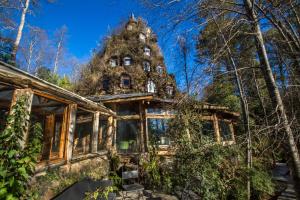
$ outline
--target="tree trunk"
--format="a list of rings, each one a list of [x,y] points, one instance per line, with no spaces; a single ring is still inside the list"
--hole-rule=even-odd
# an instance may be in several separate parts
[[[27,12],[28,9],[30,4],[30,0],[26,0],[25,5],[23,7],[21,17],[20,23],[18,29],[17,35],[15,41],[13,45],[12,54],[12,59],[15,64],[16,61],[16,56],[17,52],[20,42],[22,35],[25,22],[25,20]]]
[[[262,73],[266,82],[267,88],[274,107],[278,111],[280,115],[281,122],[287,135],[288,139],[288,145],[290,150],[290,154],[293,162],[293,174],[295,183],[295,187],[298,199],[300,199],[300,162],[298,149],[295,140],[294,136],[291,129],[289,121],[287,117],[285,108],[278,88],[274,79],[272,70],[269,61],[261,30],[256,14],[252,8],[252,4],[251,0],[244,0],[244,6],[250,20],[253,25],[255,36],[256,41],[256,45],[261,66]]]
[[[241,106],[243,119],[244,127],[245,131],[247,135],[247,165],[248,169],[252,169],[252,148],[251,133],[249,123],[249,113],[247,100],[244,94],[244,92],[240,76],[237,69],[237,66],[233,57],[230,47],[228,46],[228,42],[218,24],[213,16],[214,23],[215,23],[218,29],[218,31],[221,35],[223,41],[229,56],[230,62],[234,70],[235,79],[238,89],[240,97]],[[247,199],[250,200],[251,198],[251,186],[250,175],[248,176],[247,185]]]

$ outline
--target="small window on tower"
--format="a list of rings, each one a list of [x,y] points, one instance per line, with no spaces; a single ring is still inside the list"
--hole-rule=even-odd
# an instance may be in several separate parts
[[[142,33],[140,33],[139,36],[140,41],[145,42],[146,40],[146,35]]]
[[[147,92],[152,93],[154,93],[156,89],[156,87],[155,83],[151,80],[149,80],[147,84]]]
[[[132,60],[131,57],[127,56],[125,58],[124,56],[123,63],[124,61],[124,66],[130,66],[132,64]]]
[[[110,61],[110,66],[112,67],[116,67],[118,65],[117,58],[113,57],[115,58],[111,58]]]
[[[173,94],[173,86],[167,86],[166,89],[168,95],[172,96]]]
[[[148,61],[144,61],[143,64],[144,71],[149,72],[151,71],[151,67],[149,62]]]
[[[157,69],[157,73],[162,74],[163,74],[163,70],[162,66],[159,65],[159,67],[158,65],[156,71]]]
[[[109,86],[110,82],[109,79],[104,79],[102,83],[103,88],[106,92],[107,91],[109,90]]]
[[[121,87],[124,88],[130,88],[131,83],[131,79],[129,75],[124,74],[124,75],[121,76]]]
[[[151,51],[149,47],[144,47],[144,55],[149,56],[151,55]]]
[[[133,26],[131,25],[127,25],[127,30],[133,30]]]

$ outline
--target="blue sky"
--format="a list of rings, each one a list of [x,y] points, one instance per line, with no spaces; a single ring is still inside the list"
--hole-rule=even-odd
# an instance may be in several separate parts
[[[172,59],[171,52],[165,51],[165,49],[171,49],[168,45],[163,42],[160,36],[161,32],[152,22],[157,20],[150,11],[140,4],[138,0],[84,0],[86,1],[78,0],[58,0],[54,4],[43,3],[39,9],[35,12],[35,16],[30,16],[29,21],[32,25],[40,27],[48,32],[49,35],[53,34],[57,29],[64,25],[68,26],[68,36],[67,45],[68,51],[82,61],[88,60],[91,50],[97,46],[97,43],[100,39],[109,34],[109,30],[111,30],[118,26],[122,21],[127,20],[132,12],[136,17],[140,16],[146,20],[154,31],[158,34],[159,42],[165,56],[166,63],[170,71],[172,71]]]

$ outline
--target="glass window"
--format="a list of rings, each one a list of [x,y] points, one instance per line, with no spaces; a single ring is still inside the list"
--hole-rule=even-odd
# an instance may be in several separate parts
[[[125,57],[124,56],[123,63],[124,61],[124,66],[130,66],[132,64],[132,60],[131,57],[127,57],[129,56]]]
[[[146,40],[146,35],[142,33],[140,33],[139,36],[140,41],[145,42]]]
[[[201,134],[205,135],[206,136],[211,137],[212,140],[214,137],[214,128],[213,121],[211,120],[205,120],[207,121],[202,121],[202,125]]]
[[[118,152],[123,153],[129,153],[138,152],[138,135],[140,130],[139,129],[139,125],[140,121],[138,120],[118,120],[117,123],[117,134],[116,138],[117,148]]]
[[[230,128],[229,123],[222,120],[219,120],[219,125],[221,137],[222,137],[223,141],[227,141],[232,140],[232,137]]]
[[[74,155],[85,154],[89,153],[90,147],[90,138],[92,131],[92,129],[93,125],[91,120],[90,122],[78,123],[76,125],[74,141],[74,144],[73,149],[74,147],[73,153]]]
[[[121,87],[125,88],[129,88],[131,84],[131,80],[129,75],[122,75],[121,78]]]
[[[109,90],[109,87],[110,83],[109,79],[104,79],[102,85],[104,90],[107,90],[105,91]]]
[[[173,87],[171,86],[167,86],[166,89],[168,95],[172,96],[173,94]]]
[[[150,138],[150,142],[155,145],[170,145],[170,141],[169,136],[168,138],[166,134],[168,127],[168,123],[170,119],[164,119],[148,118],[147,120],[147,124],[149,136]]]
[[[157,73],[162,74],[163,72],[163,68],[161,66],[157,66],[156,71],[157,69]]]
[[[149,56],[151,55],[151,51],[149,47],[144,47],[144,55]]]
[[[152,71],[151,70],[150,62],[146,61],[144,61],[143,64],[144,71],[148,72]]]
[[[156,89],[156,86],[154,82],[150,80],[149,80],[147,84],[147,92],[152,93],[154,93]]]
[[[117,58],[112,58],[111,57],[110,62],[111,67],[116,67],[117,65]]]
[[[99,128],[98,137],[98,150],[104,150],[105,148],[105,146],[107,138],[108,122],[107,120],[100,120]]]

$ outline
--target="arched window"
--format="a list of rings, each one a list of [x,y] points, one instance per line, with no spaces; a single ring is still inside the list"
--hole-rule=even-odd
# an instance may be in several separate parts
[[[156,67],[156,69],[157,73],[162,74],[163,72],[163,67],[159,65]]]
[[[151,55],[151,49],[148,47],[144,47],[144,55],[149,56]]]
[[[151,70],[150,62],[146,61],[144,61],[143,64],[143,68],[145,72],[150,72]]]
[[[117,57],[112,57],[110,60],[110,66],[112,67],[116,67],[118,65],[118,61]]]
[[[167,86],[166,89],[167,94],[170,96],[172,96],[174,91],[172,90],[174,90],[173,87],[174,86]]]
[[[155,83],[151,80],[148,80],[147,85],[147,92],[151,93],[155,93],[156,87]]]
[[[130,76],[126,74],[122,74],[121,77],[121,81],[120,79],[121,83],[121,87],[124,88],[130,88],[131,84],[131,80]]]
[[[130,66],[132,63],[132,58],[128,56],[124,57],[123,60],[124,66]]]
[[[140,33],[139,36],[140,41],[145,42],[146,40],[146,35],[142,33]]]

